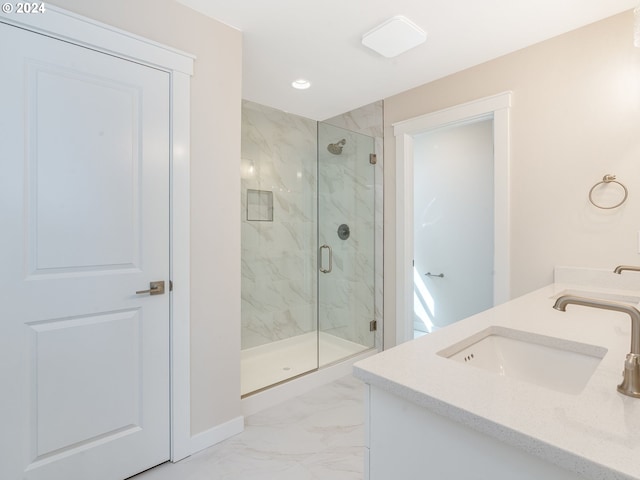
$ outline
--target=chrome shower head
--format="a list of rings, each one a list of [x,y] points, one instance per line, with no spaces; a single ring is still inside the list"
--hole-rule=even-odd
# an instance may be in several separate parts
[[[327,146],[327,150],[331,153],[335,155],[340,155],[346,143],[346,139],[342,139],[334,144],[330,144]]]

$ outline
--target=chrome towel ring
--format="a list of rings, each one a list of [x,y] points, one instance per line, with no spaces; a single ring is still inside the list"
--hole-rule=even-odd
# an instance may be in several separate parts
[[[601,181],[597,183],[590,189],[589,194],[589,201],[596,207],[602,209],[613,209],[618,207],[622,205],[626,200],[628,196],[628,191],[625,185],[620,182],[616,180],[616,176],[614,175],[606,174]],[[593,193],[596,188],[603,184],[608,184],[611,183],[615,183],[619,185],[624,190],[624,195],[621,201],[616,204],[609,206],[603,206],[596,203],[593,199]]]

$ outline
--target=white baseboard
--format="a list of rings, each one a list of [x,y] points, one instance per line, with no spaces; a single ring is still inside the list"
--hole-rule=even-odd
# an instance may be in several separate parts
[[[240,416],[222,424],[195,435],[191,437],[191,453],[193,454],[210,447],[227,439],[240,433],[244,430],[244,416]]]

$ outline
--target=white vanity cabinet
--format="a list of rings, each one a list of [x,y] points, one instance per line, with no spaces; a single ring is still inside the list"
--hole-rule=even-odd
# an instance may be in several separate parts
[[[469,428],[374,386],[367,385],[366,393],[367,415],[365,480],[461,480],[465,479],[508,480],[580,480],[584,477],[531,455],[516,447]]]
[[[552,308],[558,295],[571,294],[624,301],[640,293],[640,276],[626,277],[608,272],[571,272],[571,282],[558,282],[468,318],[430,334],[387,350],[354,364],[354,375],[366,384],[366,480],[541,480],[640,480],[640,399],[622,395],[616,390],[630,345],[631,321],[625,313],[573,305],[563,313]],[[544,339],[547,345],[571,349],[578,345],[582,355],[591,356],[594,363],[576,363],[576,368],[560,369],[576,359],[565,351],[559,356],[548,356],[537,347],[527,354],[529,347],[516,346],[517,354],[505,363],[502,371],[492,371],[478,367],[479,349],[473,361],[461,362],[450,353],[459,345],[477,346],[488,332],[500,332],[534,342]],[[508,367],[523,361],[543,372],[544,381],[521,374],[510,374]],[[549,381],[556,374],[569,379],[586,364],[590,365],[587,375],[569,389],[563,382]],[[580,283],[581,274],[591,283]]]

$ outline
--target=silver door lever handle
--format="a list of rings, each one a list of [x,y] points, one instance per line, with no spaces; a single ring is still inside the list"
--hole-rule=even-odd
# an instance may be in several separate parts
[[[437,274],[433,274],[430,272],[428,272],[424,275],[431,277],[437,277],[442,278],[444,277],[444,273]]]
[[[154,281],[149,284],[150,288],[148,290],[144,290],[136,291],[136,294],[160,295],[165,293],[165,281]]]

